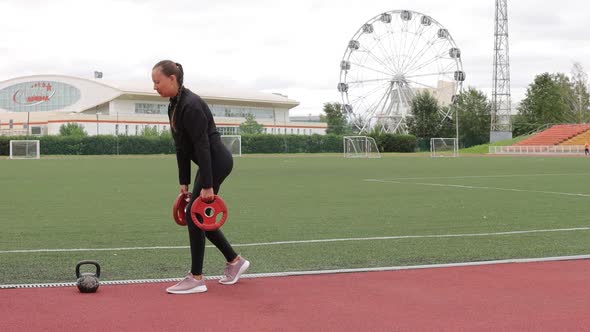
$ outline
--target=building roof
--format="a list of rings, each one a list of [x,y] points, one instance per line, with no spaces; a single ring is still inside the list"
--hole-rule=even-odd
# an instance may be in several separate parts
[[[198,84],[189,83],[185,86],[205,99],[226,100],[234,100],[256,102],[282,104],[294,107],[300,103],[283,95],[271,93],[267,93],[254,90],[235,87]],[[132,94],[158,95],[153,89],[153,85],[151,81],[115,81],[109,80],[97,79],[93,81],[105,84],[118,89],[125,93]]]
[[[299,105],[299,102],[279,94],[261,92],[254,90],[234,87],[206,85],[195,85],[191,84],[186,87],[200,96],[207,101],[226,102],[245,102],[259,104],[269,104],[290,109]],[[90,79],[72,76],[56,74],[49,74],[47,75],[34,75],[19,77],[0,82],[0,90],[13,84],[34,80],[52,80],[59,81],[60,79],[70,80],[85,81],[90,84],[97,84],[109,88],[117,90],[120,95],[134,95],[154,97],[160,97],[153,89],[151,80],[139,81],[118,81],[99,79]]]

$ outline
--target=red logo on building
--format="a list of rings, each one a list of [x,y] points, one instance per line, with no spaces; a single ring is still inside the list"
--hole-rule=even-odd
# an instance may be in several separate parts
[[[47,82],[33,82],[30,86],[23,89],[19,89],[13,94],[13,98],[14,103],[22,105],[29,106],[37,105],[50,100],[54,96],[55,92],[51,83]]]

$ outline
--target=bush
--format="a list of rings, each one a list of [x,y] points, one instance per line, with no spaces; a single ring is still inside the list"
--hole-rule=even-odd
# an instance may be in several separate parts
[[[61,137],[62,136],[74,136],[78,137],[87,136],[87,133],[82,126],[77,123],[68,123],[66,124],[62,124],[59,129]]]
[[[38,137],[18,136],[0,136],[0,155],[8,156],[10,152],[10,141],[13,140],[36,140],[40,139]]]
[[[342,152],[342,136],[336,135],[319,135],[315,134],[310,136],[294,135],[278,135],[256,134],[254,135],[242,135],[242,153],[307,153],[330,152]]]
[[[41,155],[105,155],[128,154],[175,154],[175,148],[170,133],[157,136],[114,136],[110,135],[90,136],[53,136],[29,137],[28,139],[39,139],[41,147]],[[254,134],[250,135],[242,135],[242,154],[257,153],[326,153],[343,152],[343,136],[339,135],[279,135]],[[380,152],[414,152],[416,148],[416,138],[411,135],[402,135],[382,134],[374,136]],[[26,137],[0,137],[0,155],[9,155],[9,140],[14,139],[27,139]]]
[[[371,135],[375,140],[380,152],[403,152],[407,153],[411,152],[415,152],[417,148],[417,141],[415,136],[411,135],[385,134],[379,134],[377,135]]]
[[[172,154],[176,152],[170,135],[155,136],[124,136],[103,135],[99,136],[58,136],[26,137],[0,137],[0,155],[9,155],[9,141],[16,139],[36,139],[40,140],[41,155],[105,155],[128,154]]]

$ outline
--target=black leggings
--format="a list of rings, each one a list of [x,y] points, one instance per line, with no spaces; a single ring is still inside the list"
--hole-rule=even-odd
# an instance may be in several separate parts
[[[191,271],[193,275],[202,275],[205,247],[205,237],[219,249],[229,263],[238,256],[220,229],[213,231],[203,231],[195,225],[190,219],[187,223],[189,233],[191,257],[192,262]],[[230,173],[233,167],[233,159],[231,154],[227,148],[220,142],[211,145],[213,184],[214,193],[217,194],[223,181]],[[200,194],[202,188],[199,184],[199,179],[200,173],[197,172],[192,193],[192,201],[186,206],[189,210],[194,201]]]

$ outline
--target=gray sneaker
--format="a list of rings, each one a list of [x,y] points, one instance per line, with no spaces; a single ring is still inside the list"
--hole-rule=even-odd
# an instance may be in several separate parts
[[[248,269],[250,265],[249,261],[240,256],[239,257],[238,261],[232,264],[230,263],[226,263],[226,267],[224,271],[224,276],[218,282],[225,285],[231,285],[236,283],[239,279],[242,273],[243,273]]]
[[[167,292],[173,294],[187,294],[207,292],[207,288],[204,280],[199,280],[195,279],[193,275],[190,272],[186,277],[175,285],[170,287],[166,289]]]

